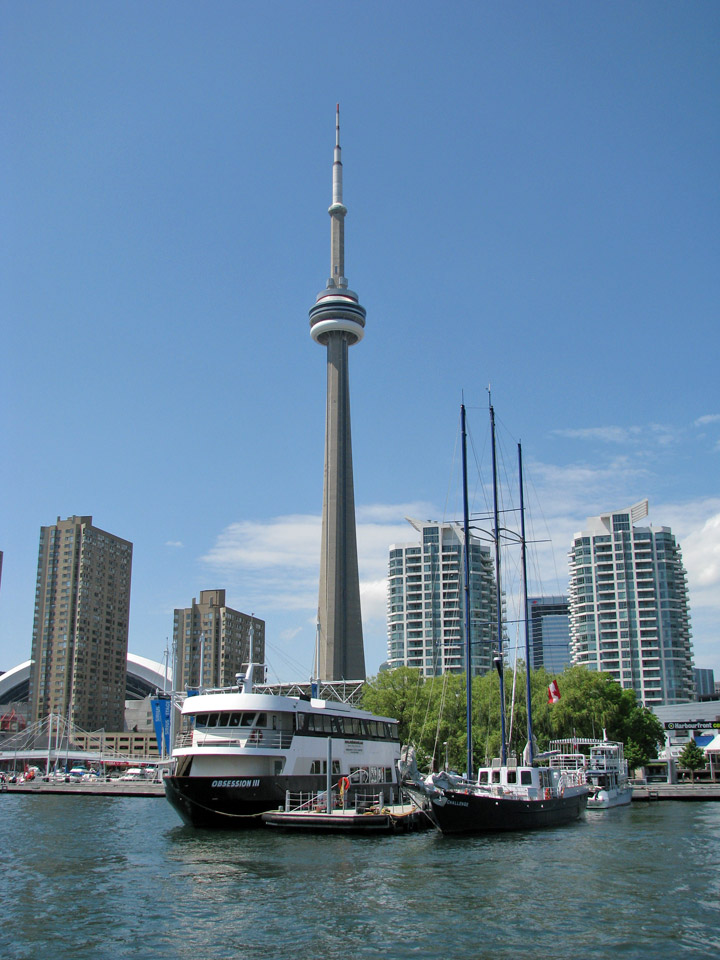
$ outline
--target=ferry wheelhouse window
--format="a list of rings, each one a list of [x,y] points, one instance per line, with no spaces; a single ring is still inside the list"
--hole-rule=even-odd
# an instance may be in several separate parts
[[[298,713],[297,718],[297,731],[302,734],[373,739],[386,739],[399,740],[398,724],[379,721],[324,714]]]
[[[243,712],[224,712],[220,713],[197,714],[195,717],[196,726],[201,728],[216,727],[239,727],[267,726],[267,713]]]

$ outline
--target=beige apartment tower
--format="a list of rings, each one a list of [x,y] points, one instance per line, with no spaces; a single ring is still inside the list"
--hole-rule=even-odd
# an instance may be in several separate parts
[[[41,528],[38,563],[30,680],[30,712],[33,720],[41,720],[51,714],[62,716],[86,731],[123,729],[127,664],[128,630],[133,544],[93,526],[92,516],[73,516]]]
[[[256,665],[253,671],[253,682],[264,682],[265,644],[265,621],[227,607],[225,589],[201,591],[199,603],[194,597],[190,608],[175,609],[173,631],[174,667],[174,685],[177,690],[192,689],[208,689],[233,686],[237,684],[236,675],[247,672],[250,656],[251,628],[252,632],[252,662]]]

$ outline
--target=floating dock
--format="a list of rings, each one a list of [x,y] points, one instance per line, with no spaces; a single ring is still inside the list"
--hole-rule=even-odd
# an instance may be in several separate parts
[[[339,833],[391,833],[408,832],[427,829],[433,825],[426,814],[413,804],[399,804],[361,812],[351,809],[347,810],[339,809],[331,812],[304,809],[271,811],[262,815],[262,820],[266,826],[290,830]]]

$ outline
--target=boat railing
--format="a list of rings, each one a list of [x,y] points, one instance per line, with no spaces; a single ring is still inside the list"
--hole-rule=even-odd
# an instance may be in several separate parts
[[[364,813],[373,810],[382,810],[385,804],[385,794],[383,790],[375,791],[357,791],[350,795],[342,794],[334,789],[331,792],[331,809],[342,809],[359,813]],[[308,792],[296,792],[286,791],[285,802],[285,810],[289,812],[314,811],[325,811],[327,808],[326,791]]]
[[[562,753],[553,755],[549,759],[549,766],[553,769],[558,769],[564,772],[569,771],[580,771],[584,769],[588,760],[582,753]]]
[[[257,728],[252,728],[239,735],[235,733],[225,735],[216,731],[210,732],[196,730],[180,732],[176,737],[175,747],[179,748],[192,746],[209,748],[230,747],[259,750],[276,749],[286,749],[290,747],[293,737],[292,731],[269,730]]]
[[[487,793],[493,796],[499,797],[510,796],[520,799],[528,799],[532,797],[535,791],[534,787],[525,785],[513,784],[501,785],[503,784],[481,784],[473,788],[473,793]]]
[[[561,793],[567,787],[583,786],[587,783],[586,774],[584,769],[564,769],[558,781],[558,788]]]
[[[603,772],[614,773],[621,773],[626,772],[627,764],[624,759],[616,754],[609,754],[592,754],[589,761],[589,767],[594,770]]]

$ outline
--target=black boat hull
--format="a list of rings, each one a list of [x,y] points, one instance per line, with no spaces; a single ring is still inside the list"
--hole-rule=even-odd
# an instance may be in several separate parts
[[[519,831],[559,826],[572,822],[581,817],[587,805],[588,794],[584,791],[574,795],[538,800],[515,799],[501,796],[481,795],[445,790],[442,796],[431,800],[429,812],[439,829],[445,834],[474,834],[492,832]]]
[[[250,829],[263,826],[262,814],[285,808],[286,792],[309,794],[322,793],[326,788],[326,778],[321,775],[287,777],[185,777],[169,776],[164,779],[166,797],[186,825],[197,827],[229,830]],[[352,785],[347,796],[348,805],[355,803],[355,794],[384,791],[384,803],[396,802],[397,786],[393,784],[364,784],[357,787]]]

